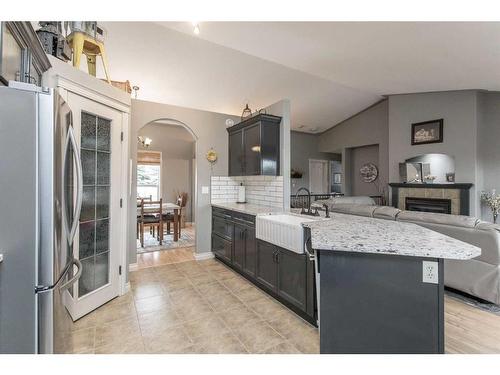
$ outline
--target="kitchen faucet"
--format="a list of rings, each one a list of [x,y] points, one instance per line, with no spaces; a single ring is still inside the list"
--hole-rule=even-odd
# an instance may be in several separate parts
[[[301,191],[303,190],[307,192],[308,196],[307,210],[302,206],[301,214],[313,216],[319,216],[319,214],[317,209],[316,207],[314,213],[311,209],[311,195],[310,190],[304,187],[302,187],[297,190],[295,197],[297,199],[300,192]]]

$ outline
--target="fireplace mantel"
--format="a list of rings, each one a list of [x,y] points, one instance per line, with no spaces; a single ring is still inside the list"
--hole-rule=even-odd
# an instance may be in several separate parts
[[[443,184],[439,183],[388,183],[392,191],[392,205],[397,208],[404,210],[405,208],[402,203],[406,197],[422,198],[421,197],[450,199],[452,202],[452,214],[469,215],[470,213],[470,190],[473,185],[472,183],[447,183]]]

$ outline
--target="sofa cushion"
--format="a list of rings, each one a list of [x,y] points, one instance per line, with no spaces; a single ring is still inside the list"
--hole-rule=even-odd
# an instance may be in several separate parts
[[[476,229],[483,230],[494,230],[500,233],[500,225],[491,223],[489,222],[482,221],[478,221],[476,225]]]
[[[341,213],[348,214],[350,213],[350,209],[352,205],[353,204],[331,204],[330,207],[331,212]]]
[[[405,221],[418,223],[420,222],[436,224],[449,225],[460,227],[470,228],[474,228],[478,222],[477,218],[467,216],[457,215],[442,214],[426,212],[410,211],[401,211],[397,216],[396,220],[401,221]]]
[[[391,220],[396,220],[396,216],[402,211],[398,209],[393,207],[387,206],[377,206],[374,211],[373,213],[373,217],[376,218]]]
[[[373,217],[373,213],[377,206],[372,205],[352,204],[349,211],[350,214],[360,216]]]

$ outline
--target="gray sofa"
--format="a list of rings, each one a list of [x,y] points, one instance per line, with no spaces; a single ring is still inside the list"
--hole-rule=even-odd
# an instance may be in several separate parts
[[[450,260],[445,260],[445,285],[455,289],[491,302],[500,305],[500,226],[481,221],[473,217],[400,210],[392,207],[382,206],[340,203],[329,205],[332,212],[371,217],[381,219],[411,222],[452,237],[481,248],[482,254],[478,257],[468,261]]]

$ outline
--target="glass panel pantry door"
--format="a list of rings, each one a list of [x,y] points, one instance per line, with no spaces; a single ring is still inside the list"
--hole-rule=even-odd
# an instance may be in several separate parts
[[[82,275],[70,292],[70,299],[66,305],[74,321],[119,295],[119,258],[121,242],[120,231],[121,151],[122,113],[74,94],[68,93],[68,101],[73,113],[75,133],[79,148],[82,166],[83,188],[82,206],[72,254],[82,262]]]

